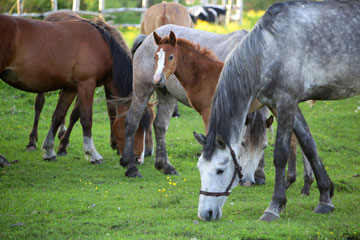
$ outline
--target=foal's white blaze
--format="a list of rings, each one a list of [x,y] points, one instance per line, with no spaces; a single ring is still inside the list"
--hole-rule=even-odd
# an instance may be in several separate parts
[[[227,146],[225,149],[221,149],[217,148],[213,154],[211,161],[204,159],[203,154],[200,157],[198,161],[198,168],[200,173],[201,183],[201,190],[208,192],[224,192],[229,185],[233,176],[235,167],[231,155],[230,150]],[[208,196],[200,194],[199,198],[198,217],[202,220],[211,220],[220,219],[222,214],[221,210],[228,196]],[[232,189],[238,185],[239,181],[238,176],[237,176],[231,188]],[[236,149],[233,148],[236,153]]]
[[[161,79],[161,75],[164,68],[165,62],[165,52],[162,48],[159,50],[160,51],[156,53],[158,57],[157,67],[155,72],[154,75],[153,79],[155,84],[159,83]]]

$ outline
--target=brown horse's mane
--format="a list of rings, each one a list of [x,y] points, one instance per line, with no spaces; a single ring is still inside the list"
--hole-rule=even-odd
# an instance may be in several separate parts
[[[133,56],[132,55],[128,47],[125,42],[125,41],[119,32],[116,28],[110,25],[105,22],[100,18],[98,17],[96,17],[90,20],[86,20],[98,26],[103,28],[108,31],[119,45],[125,50],[129,57]]]
[[[208,60],[216,62],[222,62],[213,52],[213,51],[205,47],[201,47],[200,44],[196,43],[198,44],[193,43],[193,42],[183,38],[177,38],[176,41],[177,44],[180,45],[186,49],[190,51],[194,51],[203,56],[207,58]],[[165,36],[162,40],[161,43],[170,43],[169,36]]]

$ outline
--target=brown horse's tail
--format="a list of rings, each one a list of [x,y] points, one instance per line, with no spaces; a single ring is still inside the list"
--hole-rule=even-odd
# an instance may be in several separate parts
[[[166,7],[167,3],[165,2],[162,3],[163,7],[163,13],[161,15],[156,18],[156,28],[157,28],[164,25],[169,24],[170,24],[170,15],[169,17],[166,13]]]
[[[84,21],[90,24],[96,28],[102,36],[108,45],[110,49],[112,56],[112,80],[115,86],[118,90],[120,97],[125,97],[129,95],[132,91],[133,76],[132,65],[132,60],[130,56],[129,51],[126,45],[124,46],[125,43],[120,44],[110,32],[104,24],[98,24],[85,20]]]

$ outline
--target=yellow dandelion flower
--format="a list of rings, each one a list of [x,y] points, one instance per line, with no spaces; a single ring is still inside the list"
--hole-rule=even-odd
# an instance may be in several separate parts
[[[108,191],[105,191],[105,194],[108,194]]]
[[[168,197],[168,194],[166,194],[165,197]]]
[[[161,189],[158,189],[158,192],[161,192]]]
[[[172,185],[172,182],[169,182],[169,185]]]
[[[176,186],[176,183],[173,183],[173,186]]]
[[[184,181],[185,182],[188,180],[185,178]]]
[[[169,180],[170,178],[168,175],[166,179]]]
[[[95,189],[98,190],[98,189],[97,185]]]

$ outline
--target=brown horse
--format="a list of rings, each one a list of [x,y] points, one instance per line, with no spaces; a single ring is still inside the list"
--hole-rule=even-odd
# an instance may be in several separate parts
[[[84,148],[85,154],[91,157],[90,162],[96,164],[101,163],[104,158],[97,152],[93,142],[91,131],[92,121],[92,104],[95,87],[105,85],[106,98],[111,100],[112,96],[126,97],[132,90],[132,65],[129,50],[125,50],[114,38],[107,28],[90,21],[80,20],[76,21],[50,22],[26,19],[0,15],[0,30],[3,34],[0,40],[0,78],[10,85],[21,90],[39,93],[62,89],[56,109],[53,115],[51,127],[43,145],[46,152],[43,158],[50,161],[56,157],[53,147],[55,134],[75,96],[78,95],[80,120],[83,128]],[[116,115],[116,109],[107,108],[111,116]]]
[[[151,33],[157,28],[164,25],[168,24],[172,24],[187,27],[193,27],[193,23],[186,7],[178,3],[170,2],[161,2],[163,3],[156,4],[150,7],[145,13],[141,22],[140,31],[141,34],[149,35]]]
[[[158,47],[155,53],[155,65],[154,84],[158,84],[162,78],[168,79],[171,74],[175,75],[185,89],[190,104],[202,117],[205,128],[205,132],[207,132],[211,109],[211,100],[215,92],[224,63],[218,59],[212,51],[206,48],[202,48],[199,44],[196,45],[184,38],[177,38],[172,30],[169,35],[162,38],[154,31],[153,34],[155,43]],[[245,161],[249,162],[251,160],[257,163],[250,168],[254,171],[247,175],[251,178],[257,168],[259,162],[255,161],[260,159],[263,153],[264,147],[257,142],[259,146],[248,146],[251,144],[245,144],[254,152],[251,157],[252,159],[248,159],[243,156],[244,162],[241,164],[247,166]],[[304,160],[304,169],[305,173],[304,186],[302,194],[308,195],[313,181],[312,172],[308,162],[305,158]],[[292,149],[294,155],[289,162],[289,168],[295,166],[296,156],[296,146],[297,142],[295,136],[293,136]],[[250,112],[254,112],[263,105],[256,99],[251,105]],[[292,183],[290,178],[296,176],[296,170],[290,168],[288,173],[289,175],[287,185],[288,188]],[[246,180],[246,172],[244,173],[247,169],[243,169],[243,185],[250,185]],[[269,128],[270,122],[266,124]]]

